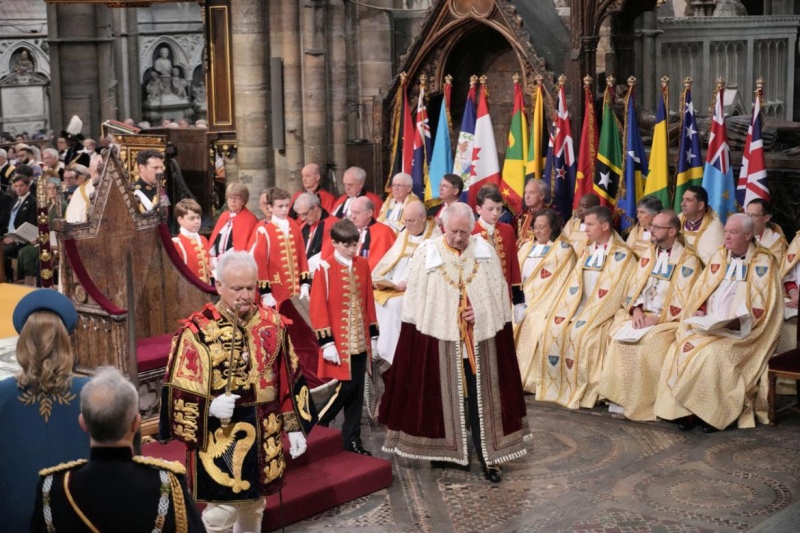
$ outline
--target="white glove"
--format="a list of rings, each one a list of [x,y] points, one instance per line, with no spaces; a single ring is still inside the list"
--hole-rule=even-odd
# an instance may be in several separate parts
[[[377,353],[378,338],[377,337],[373,337],[372,339],[371,337],[371,350],[373,357],[375,357]]]
[[[302,284],[300,287],[300,292],[299,297],[302,301],[304,299],[306,300],[310,300],[310,286],[307,284]]]
[[[263,306],[271,307],[273,308],[277,307],[277,302],[272,294],[273,293],[268,293],[261,296],[261,302]]]
[[[525,316],[527,305],[523,303],[521,304],[515,304],[513,308],[514,323],[520,323]]]
[[[335,344],[331,344],[323,348],[323,359],[329,362],[333,363],[337,365],[341,364],[340,358],[337,350]]]
[[[288,437],[290,445],[289,453],[293,459],[298,457],[306,451],[307,447],[307,443],[305,437],[301,431],[293,431],[288,433]]]
[[[235,406],[236,400],[241,397],[235,394],[227,395],[223,395],[216,397],[211,403],[209,410],[209,415],[221,419],[231,419]]]

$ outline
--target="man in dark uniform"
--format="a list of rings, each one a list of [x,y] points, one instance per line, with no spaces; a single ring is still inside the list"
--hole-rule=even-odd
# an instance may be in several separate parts
[[[79,164],[88,167],[90,163],[90,159],[89,154],[83,152],[83,144],[84,137],[81,132],[83,123],[78,116],[74,115],[71,119],[66,129],[60,132],[59,139],[64,138],[67,147],[63,154],[59,153],[59,159],[61,159],[66,168],[73,164]],[[58,151],[62,150],[60,142]]]
[[[14,170],[14,165],[8,159],[8,155],[5,149],[0,149],[0,190],[4,191],[10,188],[10,179]]]
[[[198,510],[186,487],[184,467],[180,463],[133,455],[131,444],[142,420],[138,410],[138,393],[116,368],[105,367],[99,369],[81,391],[79,424],[90,435],[91,459],[69,462],[41,471],[30,529],[34,532],[55,531],[132,531],[205,532]]]
[[[439,198],[442,202],[437,205],[430,207],[427,211],[427,215],[440,220],[442,215],[449,205],[459,201],[460,195],[464,188],[464,184],[461,176],[454,174],[447,174],[443,176],[439,186]]]
[[[309,264],[309,271],[313,273],[318,265],[322,257],[332,253],[333,248],[330,242],[330,227],[339,220],[331,215],[321,206],[319,198],[311,193],[304,193],[299,195],[294,204],[298,219],[301,223],[301,230],[305,245],[305,249]]]
[[[9,233],[14,231],[27,222],[37,227],[37,208],[35,196],[31,191],[31,181],[29,177],[17,173],[12,178],[12,189],[16,195],[9,213],[7,228]],[[3,239],[3,246],[4,266],[7,280],[14,279],[10,260],[17,257],[21,248],[30,244],[21,242],[9,237]]]
[[[158,181],[162,176],[164,171],[163,154],[156,150],[150,149],[146,149],[138,152],[136,159],[138,169],[139,177],[134,184],[134,194],[139,201],[139,211],[143,213],[148,212],[154,209],[159,205],[160,199],[158,196]]]

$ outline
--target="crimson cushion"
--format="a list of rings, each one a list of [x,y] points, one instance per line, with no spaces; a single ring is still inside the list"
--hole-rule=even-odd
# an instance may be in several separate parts
[[[137,342],[137,359],[140,372],[160,368],[166,367],[173,334],[172,333],[142,339]]]

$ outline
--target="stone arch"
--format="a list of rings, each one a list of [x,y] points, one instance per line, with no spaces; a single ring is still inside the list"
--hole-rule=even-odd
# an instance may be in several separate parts
[[[8,78],[15,73],[13,70],[16,59],[22,50],[25,50],[34,66],[33,73],[37,79],[36,82],[48,82],[50,79],[50,72],[49,57],[39,48],[31,43],[24,41],[18,41],[0,50],[0,78]]]
[[[171,52],[171,60],[174,67],[180,68],[183,75],[186,76],[191,74],[195,65],[188,53],[176,40],[168,36],[162,36],[148,45],[141,56],[146,62],[142,64],[141,71],[143,74],[142,79],[145,80],[149,70],[153,68],[154,62],[154,58],[158,57],[158,49],[165,45]]]

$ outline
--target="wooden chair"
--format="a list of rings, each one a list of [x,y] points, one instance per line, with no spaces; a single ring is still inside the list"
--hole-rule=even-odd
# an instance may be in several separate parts
[[[797,395],[798,405],[800,405],[800,320],[797,321],[796,336],[797,343],[795,348],[774,356],[769,360],[768,369],[769,390],[768,394],[769,414],[769,420],[772,425],[777,424],[775,401],[777,382],[777,378],[792,379],[796,380]]]

